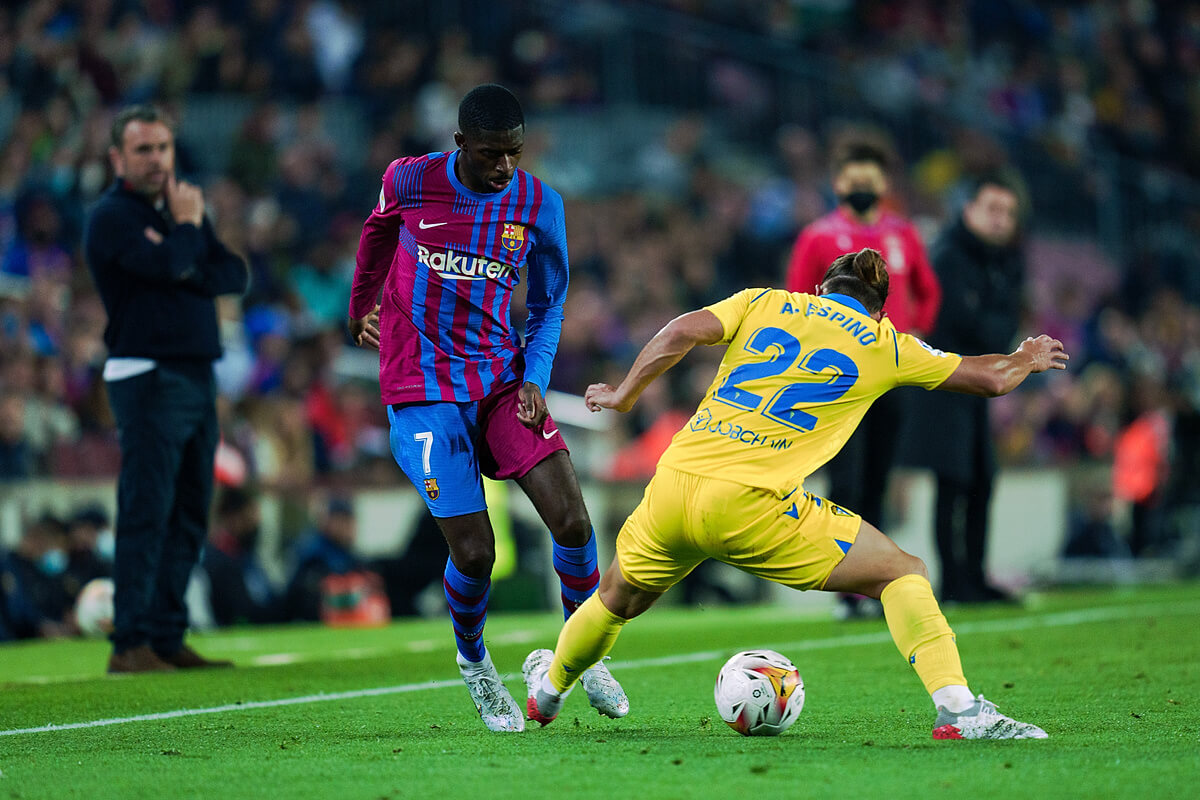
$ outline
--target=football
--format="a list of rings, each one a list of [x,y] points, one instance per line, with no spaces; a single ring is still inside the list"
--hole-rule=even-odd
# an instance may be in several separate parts
[[[789,659],[777,652],[769,650],[752,650],[738,653],[727,661],[718,674],[714,691],[715,701],[720,717],[732,728],[745,736],[773,736],[785,732],[800,715],[804,702],[804,684],[799,672]]]
[[[82,633],[87,636],[94,637],[105,635],[112,630],[114,607],[113,603],[114,589],[113,581],[108,578],[97,578],[90,581],[82,588],[76,602],[75,611],[76,623]]]

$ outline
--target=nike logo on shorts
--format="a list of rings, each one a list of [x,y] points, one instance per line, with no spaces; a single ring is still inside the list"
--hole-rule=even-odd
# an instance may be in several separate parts
[[[418,223],[420,229],[424,230],[441,226],[448,224],[447,222],[427,223],[422,219]]]
[[[543,431],[542,435],[544,439],[548,440],[559,433],[558,429],[550,431]]]

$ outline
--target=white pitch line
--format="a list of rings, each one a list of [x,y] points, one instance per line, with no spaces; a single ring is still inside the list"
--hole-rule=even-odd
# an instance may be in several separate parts
[[[0,737],[100,727],[136,722],[166,720],[192,716],[382,696],[461,686],[460,679],[421,682],[385,687],[318,694],[264,701],[251,701],[197,709],[184,709],[125,717],[15,729],[0,731]],[[990,620],[961,623],[955,626],[956,633],[991,633],[1061,627],[1146,616],[1169,616],[1190,615],[1200,611],[1200,601],[1171,604],[1148,604],[1137,606],[1115,606],[1054,613],[1003,620]],[[798,641],[769,645],[772,649],[792,651],[826,649],[835,647],[869,645],[891,642],[890,634],[883,632]],[[729,654],[725,651],[709,650],[670,656],[615,662],[610,666],[619,670],[640,669],[708,661],[723,661]],[[502,676],[507,681],[520,677],[514,673]]]

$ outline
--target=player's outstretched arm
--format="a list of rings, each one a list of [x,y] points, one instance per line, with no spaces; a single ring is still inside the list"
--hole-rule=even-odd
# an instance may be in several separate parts
[[[1054,369],[1065,369],[1068,358],[1061,342],[1044,334],[1037,337],[1027,338],[1012,354],[1004,355],[999,354],[963,357],[959,366],[937,389],[994,397],[1006,394],[1022,383],[1028,375]]]
[[[640,395],[655,379],[677,363],[697,345],[710,345],[721,341],[724,335],[722,323],[710,310],[702,309],[678,316],[656,334],[641,351],[621,384],[615,388],[608,384],[593,384],[586,390],[585,401],[587,406],[593,413],[607,407],[624,413],[631,409]]]

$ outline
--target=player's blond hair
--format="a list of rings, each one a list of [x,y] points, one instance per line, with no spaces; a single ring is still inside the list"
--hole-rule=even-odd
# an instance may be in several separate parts
[[[886,262],[878,251],[871,248],[865,248],[857,252],[843,254],[833,261],[823,277],[822,284],[826,293],[841,293],[849,295],[862,302],[869,313],[875,313],[881,310],[887,298],[889,289],[889,278]]]

